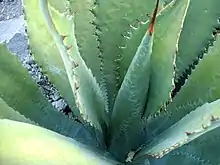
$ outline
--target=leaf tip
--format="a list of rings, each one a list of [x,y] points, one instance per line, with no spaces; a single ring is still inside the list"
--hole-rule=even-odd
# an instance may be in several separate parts
[[[157,0],[155,9],[154,10],[153,14],[149,27],[148,32],[149,30],[150,36],[152,36],[154,30],[154,26],[156,19],[157,14],[159,6],[159,0]]]

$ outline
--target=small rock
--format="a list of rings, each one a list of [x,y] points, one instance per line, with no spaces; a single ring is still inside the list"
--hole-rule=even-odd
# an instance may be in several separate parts
[[[30,70],[32,69],[30,65],[23,63],[23,65],[26,69],[27,68],[28,71],[32,71]]]
[[[31,65],[35,63],[33,59],[31,58],[27,59],[26,58],[25,63]]]
[[[23,13],[22,10],[22,4],[21,0],[0,0],[1,4],[0,7],[0,11],[2,11],[0,15],[0,21],[13,18],[18,17]]]
[[[45,85],[47,83],[45,79],[39,79],[37,82],[38,85]]]
[[[65,108],[67,104],[65,103],[63,99],[59,99],[61,100],[58,100],[54,102],[52,102],[52,105],[60,111],[61,111]]]
[[[52,94],[50,97],[52,100],[56,101],[61,98],[60,97],[59,93],[55,92],[57,93]]]

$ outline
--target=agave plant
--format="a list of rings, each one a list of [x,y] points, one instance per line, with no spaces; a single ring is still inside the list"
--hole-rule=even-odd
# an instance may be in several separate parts
[[[75,165],[117,165],[121,164],[160,165],[216,165],[220,163],[220,150],[219,146],[220,132],[220,69],[219,65],[220,57],[220,40],[219,31],[220,17],[220,0],[93,0],[24,0],[24,6],[31,53],[44,72],[59,90],[72,108],[72,118],[59,112],[44,98],[36,85],[26,70],[14,56],[10,54],[4,46],[0,45],[0,165]]]

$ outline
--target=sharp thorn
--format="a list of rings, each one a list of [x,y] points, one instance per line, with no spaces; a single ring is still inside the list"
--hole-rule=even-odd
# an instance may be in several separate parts
[[[75,81],[74,85],[76,90],[80,89],[79,88],[79,87]]]
[[[78,63],[73,62],[75,68],[76,68],[80,65]]]
[[[202,127],[203,129],[207,129],[209,127],[207,126],[203,124],[202,123]]]
[[[69,36],[66,35],[61,35],[63,41]]]
[[[219,119],[219,118],[212,115],[211,116],[211,122],[213,122]]]
[[[159,0],[157,0],[155,9],[154,10],[153,14],[149,27],[148,32],[149,30],[150,36],[152,36],[154,30],[154,26],[156,19],[157,14],[159,6]]]
[[[70,46],[66,46],[67,51],[69,51],[73,46],[71,44]]]
[[[146,15],[148,18],[152,18],[152,15],[148,13]]]
[[[195,134],[192,132],[186,132],[184,133],[188,136]]]

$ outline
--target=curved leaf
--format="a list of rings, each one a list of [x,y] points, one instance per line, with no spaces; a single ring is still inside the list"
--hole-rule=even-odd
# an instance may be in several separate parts
[[[185,145],[173,151],[166,155],[162,158],[158,159],[153,159],[150,161],[152,165],[171,165],[175,164],[182,165],[215,165],[219,163],[220,161],[219,153],[220,153],[219,143],[220,137],[220,129],[219,127],[205,134],[204,134],[196,139]]]
[[[14,110],[10,107],[0,98],[0,119],[8,119],[22,122],[29,123],[33,123],[33,124],[35,123],[30,120],[26,118],[18,112]]]
[[[75,35],[77,40],[77,44],[79,48],[80,53],[86,64],[91,70],[93,74],[96,78],[99,84],[102,85],[102,79],[103,77],[101,73],[102,61],[101,53],[99,49],[98,37],[97,35],[98,31],[98,27],[95,23],[96,16],[92,11],[94,7],[95,9],[96,0],[70,0],[69,2],[69,6],[71,10],[75,13],[74,15],[75,31]]]
[[[74,25],[72,21],[72,16],[66,16],[70,18],[68,19],[64,17],[62,23],[67,26],[55,26],[59,25],[57,20],[54,21],[54,16],[52,16],[49,10],[49,6],[47,0],[40,0],[40,7],[43,14],[48,28],[58,48],[63,61],[72,89],[74,93],[77,105],[85,120],[88,121],[98,129],[101,131],[105,131],[106,124],[108,126],[108,121],[106,109],[106,101],[104,96],[96,80],[93,76],[91,71],[86,65],[79,52],[78,47],[76,41],[74,30]],[[70,32],[70,36],[66,39],[73,44],[69,45],[70,49],[68,47],[68,43],[65,42],[59,32],[61,30],[65,30]]]
[[[67,9],[69,5],[69,0],[65,0],[59,1],[61,0],[48,0],[49,4],[55,9],[59,11],[60,13],[64,13]]]
[[[163,105],[163,104],[171,99],[171,92],[173,88],[174,84],[174,66],[178,40],[185,17],[189,4],[190,0],[176,0],[173,5],[164,10],[161,16],[157,18],[157,23],[155,26],[155,34],[151,65],[152,71],[151,75],[149,93],[147,105],[145,112],[145,116],[154,115]]]
[[[220,98],[220,69],[219,65],[220,55],[220,38],[218,35],[215,42],[214,41],[214,46],[210,47],[207,54],[204,54],[204,58],[198,64],[195,69],[189,77],[185,84],[177,94],[172,103],[168,105],[167,110],[168,113],[166,119],[160,122],[163,127],[160,128],[162,129],[166,127],[167,128],[171,125],[179,120],[184,116],[197,107],[207,102],[211,102],[216,100]]]
[[[172,165],[176,164],[181,165],[212,165],[214,164],[210,164],[210,162],[205,159],[199,153],[194,150],[194,148],[188,145],[182,147],[178,149],[177,149],[166,155],[163,158],[159,159],[151,159],[150,164],[153,165]]]
[[[16,57],[9,53],[5,46],[0,45],[0,75],[1,79],[0,84],[0,97],[12,108],[17,112],[29,119],[33,121],[43,127],[50,129],[66,136],[75,138],[78,140],[88,144],[97,146],[98,144],[95,138],[93,130],[89,127],[87,128],[83,125],[69,118],[60,112],[59,112],[46,100],[29,74],[27,70],[23,68],[21,64]]]
[[[24,6],[27,23],[27,29],[31,51],[32,55],[33,53],[34,58],[49,78],[52,83],[58,88],[61,94],[65,99],[74,111],[72,112],[78,117],[78,113],[76,108],[75,107],[75,103],[73,93],[71,90],[71,87],[67,77],[63,63],[58,50],[54,41],[48,30],[46,25],[44,21],[44,19],[39,7],[39,0],[24,0]],[[56,7],[59,6],[63,6],[61,5],[56,5],[56,1],[55,0],[53,5]],[[67,35],[68,33],[63,31],[63,35]]]
[[[103,1],[98,1],[94,11],[96,18],[95,22],[99,31],[98,35],[100,44],[101,53],[103,60],[103,72],[105,81],[105,85],[107,89],[108,95],[108,99],[110,111],[112,111],[115,99],[119,88],[123,79],[124,78],[120,79],[120,72],[119,74],[120,66],[120,61],[121,57],[120,52],[120,47],[123,40],[124,39],[123,34],[130,24],[134,23],[138,19],[142,19],[142,17],[146,17],[146,13],[147,14],[151,13],[153,9],[155,4],[155,0],[105,0]]]
[[[133,25],[132,23],[128,28],[127,26],[126,30],[123,35],[124,36],[122,42],[120,46],[120,57],[121,55],[120,64],[120,79],[119,83],[121,84],[134,56],[138,46],[142,39],[145,32],[146,32],[146,28],[149,24],[150,21],[149,16],[143,16],[145,17],[140,20],[136,20],[138,21]],[[174,3],[166,0],[160,0],[160,3],[158,9],[158,16],[161,15],[164,10],[168,7]],[[151,9],[152,11],[151,7],[153,7],[152,4],[156,2],[154,1],[150,2],[147,2],[145,7],[150,8],[145,11],[149,12],[148,14],[152,13],[148,11]]]
[[[146,158],[139,160],[130,162],[125,165],[151,165],[149,160]]]
[[[204,54],[204,58],[198,62],[199,63],[192,72],[185,84],[177,94],[167,108],[167,112],[161,113],[155,118],[149,118],[147,123],[148,129],[151,133],[151,138],[162,132],[173,124],[178,121],[184,116],[197,107],[207,102],[211,102],[216,100],[216,99],[220,98],[220,69],[219,64],[220,56],[219,51],[220,53],[220,38],[218,35],[214,42],[214,46],[210,46],[208,52]]]
[[[184,23],[184,27],[180,36],[179,49],[177,56],[176,63],[176,80],[182,75],[185,70],[186,69],[196,60],[203,55],[204,51],[208,47],[210,43],[209,41],[213,40],[213,32],[215,27],[220,26],[220,25],[217,20],[220,18],[220,1],[218,0],[192,0]]]
[[[13,121],[0,119],[0,130],[1,134],[0,139],[0,159],[1,165],[27,165],[31,164],[40,165],[68,165],[72,164],[83,165],[116,165],[117,163],[109,158],[103,154],[102,155],[94,150],[94,151],[74,140],[45,129],[32,125]]]
[[[151,142],[145,147],[140,151],[137,153],[136,158],[148,155],[149,156],[157,158],[160,158],[167,154],[173,150],[180,147],[185,144],[214,129],[220,126],[220,99],[213,102],[204,104],[200,107],[197,108],[193,111],[184,117],[178,122],[173,125],[158,136],[154,138],[152,142]]]
[[[220,137],[220,128],[218,128],[214,130],[209,132],[208,134],[204,134],[204,135],[195,140],[190,143],[189,142],[189,146],[193,148],[197,154],[198,154],[205,160],[211,164],[218,164],[220,161],[219,153],[220,153],[219,143]]]
[[[136,142],[140,140],[140,136],[136,136],[141,132],[141,127],[143,124],[141,117],[146,102],[148,91],[148,87],[150,75],[150,69],[151,57],[153,41],[153,33],[154,25],[159,4],[159,0],[157,0],[157,4],[154,13],[151,24],[150,23],[149,28],[143,38],[140,44],[122,83],[115,101],[114,107],[110,124],[109,133],[110,137],[109,144],[110,149],[114,154],[118,156],[125,153],[121,152],[128,152],[133,147],[137,147]],[[124,147],[117,147],[121,145]]]

